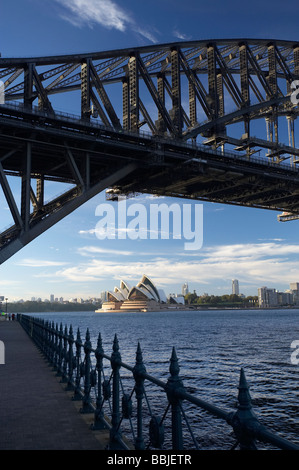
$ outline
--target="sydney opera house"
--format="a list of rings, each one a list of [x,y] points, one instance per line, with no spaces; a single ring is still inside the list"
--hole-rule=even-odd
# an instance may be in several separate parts
[[[167,299],[163,290],[157,288],[147,275],[143,275],[141,279],[137,285],[132,287],[125,281],[121,280],[120,287],[115,287],[113,292],[107,292],[107,301],[103,302],[101,309],[97,310],[97,312],[117,311],[144,311],[142,312],[151,311],[155,311],[168,308]]]

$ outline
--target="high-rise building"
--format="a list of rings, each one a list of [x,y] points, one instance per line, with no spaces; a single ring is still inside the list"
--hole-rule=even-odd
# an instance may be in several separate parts
[[[54,294],[51,294],[50,297],[50,302],[54,302]]]
[[[258,296],[259,306],[262,307],[274,307],[278,305],[278,294],[276,290],[277,289],[270,289],[264,286],[258,289]]]
[[[232,294],[235,295],[239,295],[239,281],[235,279],[233,280],[232,281]]]
[[[299,283],[295,282],[291,283],[290,284],[290,290],[295,291],[299,291]]]
[[[188,294],[189,292],[188,284],[186,281],[182,286],[182,293],[184,296]]]
[[[296,305],[298,305],[299,303],[299,283],[295,282],[291,283],[290,284],[290,290],[293,296],[293,300]]]

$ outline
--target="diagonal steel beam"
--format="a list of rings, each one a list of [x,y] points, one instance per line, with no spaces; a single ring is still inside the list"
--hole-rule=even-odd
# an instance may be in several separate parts
[[[79,186],[84,187],[85,185],[83,178],[80,172],[76,163],[73,155],[67,143],[65,143],[66,151],[66,157],[70,168],[72,173],[75,180]]]
[[[163,96],[160,96],[159,92],[155,86],[139,54],[137,56],[138,65],[140,73],[143,78],[152,97],[160,115],[163,119],[167,128],[174,134],[174,127],[172,121],[166,108],[164,103]]]
[[[120,121],[115,111],[103,85],[101,81],[98,76],[97,72],[92,62],[90,62],[91,79],[93,82],[101,100],[103,104],[110,119],[111,123],[116,129],[120,129],[121,127]]]
[[[2,163],[0,163],[0,182],[1,186],[9,207],[12,216],[16,226],[19,230],[23,230],[23,222],[15,200],[9,184],[7,179],[3,168]]]
[[[36,238],[65,217],[96,195],[109,187],[118,183],[122,179],[127,176],[138,168],[137,164],[131,163],[122,168],[117,170],[110,175],[98,182],[88,189],[83,192],[79,190],[77,196],[72,198],[66,204],[56,204],[56,208],[53,212],[46,216],[38,222],[35,222],[28,230],[24,230],[15,238],[0,249],[0,265]],[[0,177],[2,176],[0,163]]]

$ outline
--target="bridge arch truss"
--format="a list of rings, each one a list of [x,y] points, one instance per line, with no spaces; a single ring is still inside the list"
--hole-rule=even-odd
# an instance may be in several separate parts
[[[287,211],[294,218],[299,212],[297,197],[299,150],[296,146],[296,122],[299,110],[295,84],[299,77],[299,41],[232,39],[185,42],[83,54],[28,58],[0,58],[0,78],[5,91],[0,109],[0,182],[15,224],[0,235],[0,263],[98,192],[111,187],[115,195],[145,192]],[[71,190],[45,204],[44,185],[47,180],[71,184]],[[7,176],[13,176],[21,178],[21,201],[16,201]],[[74,116],[62,111],[70,107],[74,110]],[[270,179],[264,175],[266,166],[272,175]],[[170,183],[165,187],[165,175]]]

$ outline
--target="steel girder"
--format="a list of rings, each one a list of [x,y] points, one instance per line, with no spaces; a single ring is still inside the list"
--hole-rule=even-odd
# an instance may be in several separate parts
[[[14,59],[0,58],[0,78],[5,84],[5,102],[18,101],[29,107],[36,104],[40,109],[53,112],[52,98],[59,94],[59,101],[63,102],[62,94],[79,91],[81,98],[75,107],[84,119],[95,119],[114,128],[136,131],[146,123],[148,130],[154,134],[164,133],[187,140],[206,133],[216,138],[219,133],[228,132],[229,124],[244,122],[245,134],[250,135],[250,121],[262,118],[268,121],[272,140],[278,143],[278,116],[285,116],[294,120],[298,114],[298,108],[290,101],[291,83],[299,77],[299,43],[289,41],[255,40],[234,40],[198,41],[78,55]],[[208,128],[202,124],[208,120]],[[117,92],[120,96],[115,100]]]
[[[295,218],[299,210],[297,165],[299,153],[295,140],[295,126],[299,107],[291,99],[293,82],[299,79],[299,41],[233,39],[174,43],[112,51],[50,57],[0,58],[0,79],[5,85],[5,103],[0,106],[0,182],[15,225],[1,234],[0,257],[1,262],[91,197],[109,186],[114,188],[114,194],[144,192],[287,211],[293,215],[280,220]],[[73,185],[64,194],[46,203],[44,186],[47,179]],[[11,174],[21,179],[20,202],[16,200],[8,179]],[[66,107],[70,96],[75,116],[57,110]],[[232,159],[229,153],[232,148],[241,155]],[[264,122],[264,128],[256,133],[256,123]],[[266,151],[264,158],[256,159],[253,154]],[[283,120],[287,122],[288,132],[284,131]],[[199,149],[194,143],[206,146]]]

